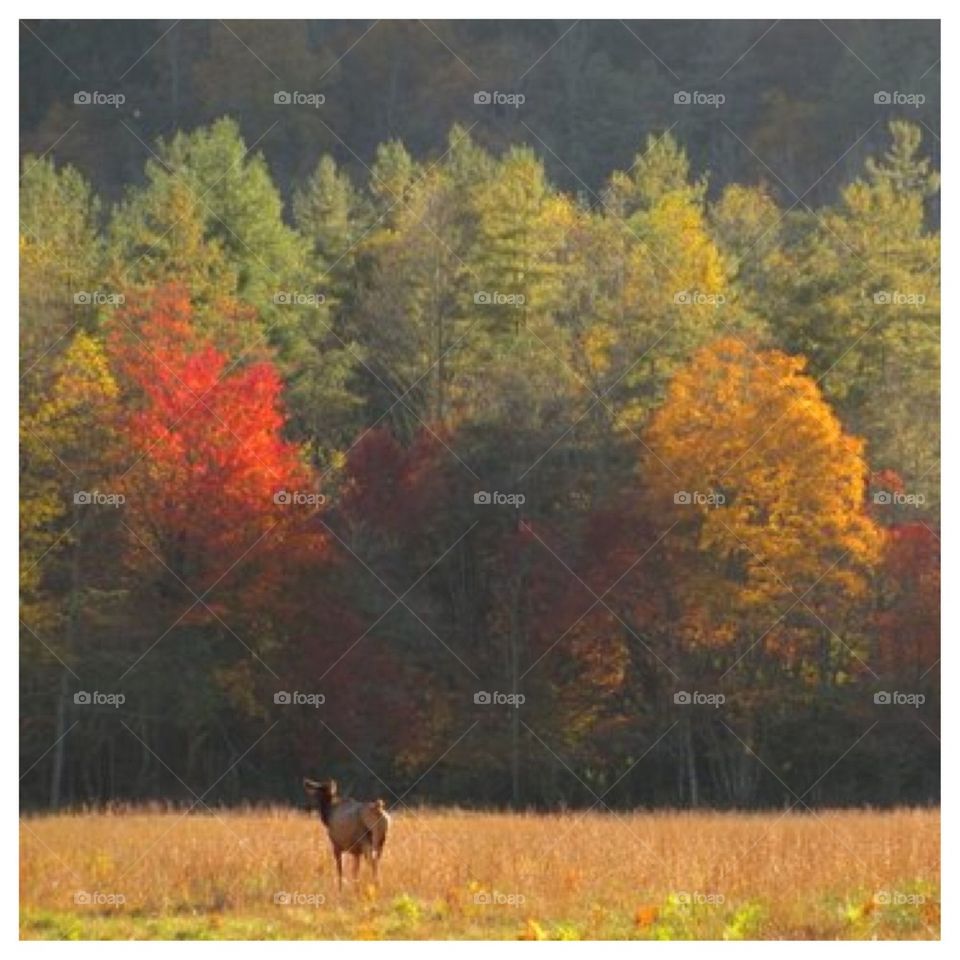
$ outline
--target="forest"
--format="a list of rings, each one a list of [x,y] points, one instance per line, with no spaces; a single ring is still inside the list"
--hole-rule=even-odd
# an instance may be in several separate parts
[[[213,42],[195,25],[149,60],[153,86],[167,91],[141,121],[107,107],[51,149],[71,120],[55,100],[78,81],[47,68],[25,31],[24,147],[20,186],[20,592],[21,803],[30,809],[151,800],[190,804],[197,784],[207,805],[299,800],[300,777],[321,775],[415,801],[524,809],[589,805],[754,808],[829,805],[936,803],[939,796],[939,220],[936,134],[911,108],[874,115],[873,77],[842,88],[868,118],[855,131],[842,102],[806,114],[803,101],[764,80],[771,53],[730,74],[768,110],[744,149],[711,118],[671,122],[672,95],[635,97],[644,82],[593,48],[606,24],[568,34],[573,50],[522,85],[528,101],[479,126],[447,105],[482,88],[425,29],[394,23],[356,47],[388,98],[367,116],[354,79],[281,25],[255,48],[267,64],[310,59],[317,90],[328,69],[330,112],[267,102],[251,89],[279,89],[223,31]],[[462,24],[443,34],[455,50],[496,48],[510,77],[550,44],[518,29],[515,49],[497,47],[494,25]],[[929,64],[927,27],[905,25],[895,67],[916,77]],[[751,40],[731,25],[725,46],[704,48],[702,70],[715,77]],[[55,49],[98,90],[79,65],[93,58],[77,25]],[[579,107],[537,105],[537,83],[575,91]],[[590,108],[590,79],[644,116],[626,123],[614,99]],[[754,162],[761,155],[791,184],[831,175],[801,196]],[[882,50],[896,24],[873,24],[863,59]],[[151,41],[141,36],[98,68],[127,64]],[[651,90],[675,90],[676,80],[648,58]],[[808,154],[773,157],[768,144],[788,142]],[[664,23],[658,53],[680,41]],[[855,75],[846,57],[828,75]],[[399,131],[389,111],[409,111]]]

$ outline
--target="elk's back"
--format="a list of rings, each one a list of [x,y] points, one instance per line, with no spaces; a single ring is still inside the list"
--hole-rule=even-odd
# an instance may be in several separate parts
[[[332,843],[341,849],[359,851],[364,850],[372,845],[376,848],[382,846],[386,835],[386,814],[375,804],[362,802],[346,798],[334,807],[329,816],[328,831]]]

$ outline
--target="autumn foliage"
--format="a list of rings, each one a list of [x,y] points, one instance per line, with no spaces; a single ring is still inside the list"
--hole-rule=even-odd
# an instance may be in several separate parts
[[[912,802],[936,797],[940,558],[936,467],[937,235],[924,212],[937,187],[916,127],[893,123],[890,145],[821,217],[782,208],[771,190],[733,184],[715,199],[672,134],[649,138],[628,169],[612,173],[598,204],[552,185],[537,150],[517,145],[493,153],[456,125],[436,162],[415,158],[399,141],[381,145],[364,184],[327,156],[287,204],[230,119],[163,141],[139,185],[105,218],[81,176],[40,159],[23,174],[21,502],[26,791],[35,803],[173,794],[230,770],[219,789],[222,799],[287,798],[302,773],[429,791],[430,799],[485,805],[565,804],[779,806],[813,784],[811,803]],[[75,708],[72,692],[123,689],[125,720]],[[926,712],[881,711],[885,691],[923,698]],[[831,766],[866,729],[872,732],[847,764]],[[895,291],[919,291],[915,304],[894,302]]]
[[[724,339],[697,352],[687,367],[676,375],[646,434],[645,470],[649,510],[674,522],[680,547],[676,583],[691,614],[705,618],[690,625],[707,644],[730,642],[771,622],[794,601],[814,617],[832,617],[828,604],[854,602],[867,592],[870,571],[882,555],[883,533],[865,510],[864,442],[848,434],[812,379],[804,373],[804,359],[773,350],[757,350],[738,340]],[[819,630],[815,622],[798,631],[780,621],[764,636],[764,644],[798,652],[798,644],[812,640]]]
[[[122,479],[131,507],[129,525],[161,558],[170,571],[199,593],[209,588],[229,567],[231,562],[251,548],[275,526],[290,519],[283,511],[283,493],[310,491],[309,477],[295,444],[283,439],[282,381],[270,361],[248,363],[232,361],[193,326],[189,298],[181,289],[163,288],[141,310],[119,316],[111,343],[112,359],[131,400],[120,425],[129,442],[130,460]]]

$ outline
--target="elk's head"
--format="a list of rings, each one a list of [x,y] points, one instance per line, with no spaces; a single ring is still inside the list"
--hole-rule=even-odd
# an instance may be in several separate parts
[[[316,781],[305,777],[303,783],[309,806],[313,809],[318,809],[322,820],[326,823],[331,808],[337,797],[338,786],[335,780]]]

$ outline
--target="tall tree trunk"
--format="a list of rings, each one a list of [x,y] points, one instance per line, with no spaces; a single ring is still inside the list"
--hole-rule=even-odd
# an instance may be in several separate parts
[[[520,643],[524,620],[521,610],[525,585],[527,558],[523,553],[518,564],[516,579],[516,585],[510,627],[510,681],[511,691],[515,698],[519,695],[520,677]],[[511,708],[511,734],[510,739],[512,795],[513,808],[519,809],[521,804],[520,769],[520,709],[515,700]]]
[[[515,809],[520,809],[520,773],[519,750],[520,724],[519,708],[514,704],[511,709],[510,753],[511,757],[512,804]],[[519,677],[518,609],[519,601],[519,588],[514,603],[514,609],[510,633],[510,654],[511,690],[515,697],[518,693]]]
[[[51,809],[57,810],[60,805],[64,760],[65,759],[63,742],[65,738],[66,724],[66,701],[69,691],[68,672],[65,668],[61,671],[56,711],[55,745],[51,763],[52,768],[51,775],[49,802]]]
[[[56,810],[60,807],[63,772],[65,762],[65,748],[67,711],[70,682],[68,676],[69,670],[65,665],[60,676],[56,715],[55,744],[51,763],[50,808]],[[69,660],[74,652],[79,606],[80,576],[80,557],[82,525],[79,518],[78,504],[73,503],[73,528],[76,532],[70,566],[70,591],[68,599],[68,610],[64,637],[65,641],[63,652],[65,660]]]
[[[684,749],[690,806],[696,808],[699,804],[699,789],[691,721],[688,718],[685,722],[684,741]]]

